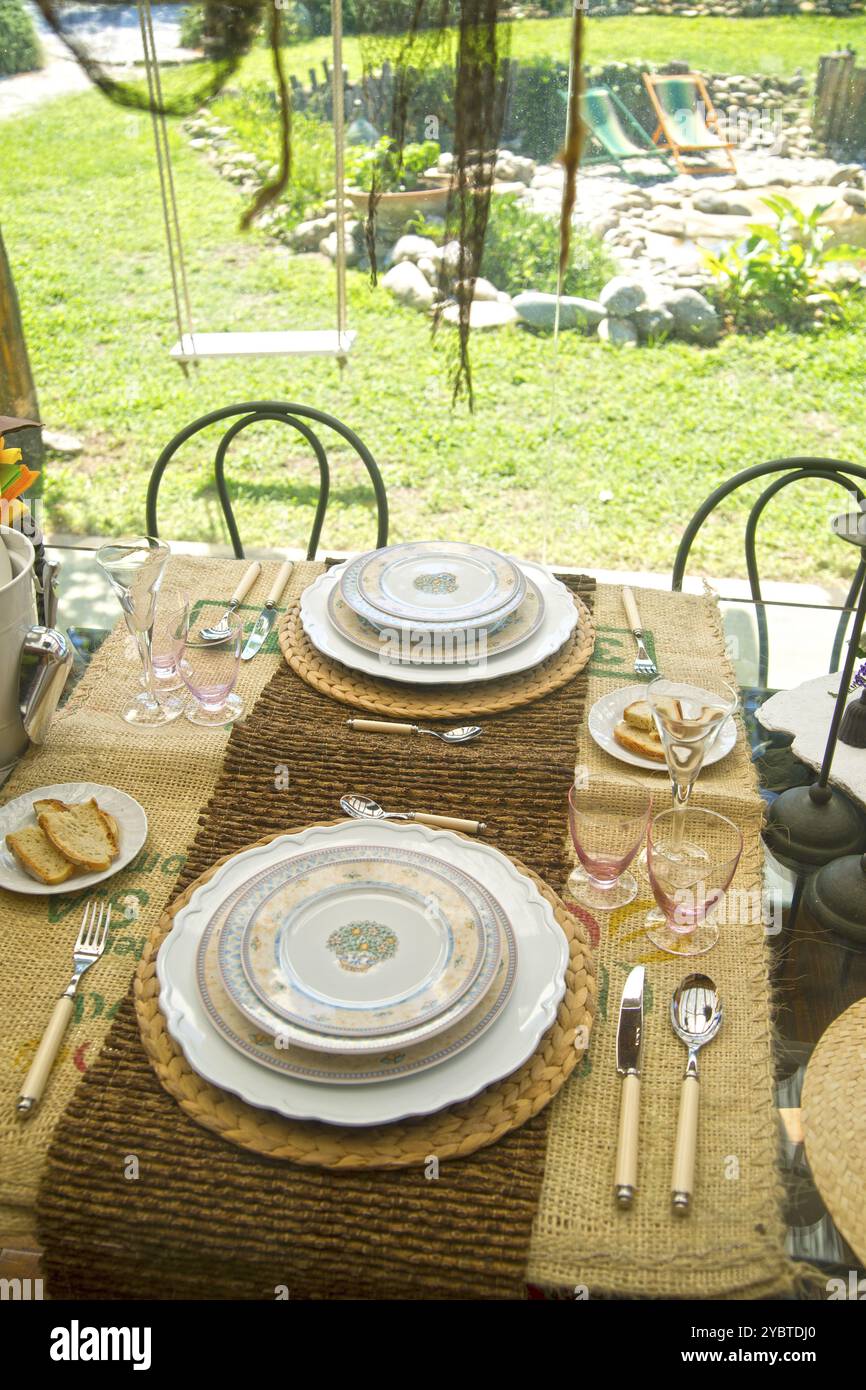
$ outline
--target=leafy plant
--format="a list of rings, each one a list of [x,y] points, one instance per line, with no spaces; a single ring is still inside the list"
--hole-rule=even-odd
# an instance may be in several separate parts
[[[528,289],[556,292],[559,254],[559,229],[556,221],[526,209],[513,196],[494,198],[487,230],[481,272],[499,288],[514,294]],[[563,288],[565,294],[594,297],[616,271],[604,245],[584,229],[575,228],[572,235],[570,261]]]
[[[41,64],[40,48],[33,25],[20,0],[4,0],[0,10],[0,75],[10,75],[37,69]]]
[[[829,262],[862,258],[864,252],[848,245],[828,245],[834,230],[820,224],[820,219],[832,204],[818,204],[808,215],[788,199],[777,195],[762,200],[777,219],[775,224],[750,224],[746,241],[720,255],[704,251],[704,260],[719,282],[716,297],[720,308],[731,315],[738,327],[760,332],[780,323],[799,330],[814,325],[817,307],[828,309],[840,316],[845,312],[842,296],[822,283],[822,272]]]
[[[301,111],[293,114],[293,150],[292,177],[285,194],[276,208],[276,221],[290,228],[305,217],[308,209],[320,209],[333,190],[335,179],[333,131],[331,125]],[[230,128],[242,149],[274,164],[279,158],[278,122],[273,86],[266,82],[259,82],[219,97],[211,108],[215,116]]]
[[[404,145],[401,159],[393,141],[384,135],[373,147],[353,146],[346,153],[346,171],[348,180],[369,193],[376,175],[379,190],[383,192],[412,191],[418,188],[426,170],[438,162],[441,147],[434,140]]]

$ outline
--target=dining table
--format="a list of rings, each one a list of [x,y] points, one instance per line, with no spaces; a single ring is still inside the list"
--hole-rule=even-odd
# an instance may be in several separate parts
[[[809,1056],[830,1024],[866,992],[866,949],[811,920],[793,872],[771,860],[760,836],[766,807],[778,793],[815,775],[790,754],[790,738],[761,729],[759,707],[777,685],[757,685],[749,647],[756,606],[744,600],[720,605],[713,594],[634,588],[650,653],[668,676],[730,678],[740,690],[736,745],[726,759],[703,769],[693,794],[695,803],[731,817],[743,834],[743,851],[731,891],[742,915],[728,913],[712,955],[702,958],[724,997],[725,1024],[702,1064],[697,1197],[688,1221],[670,1213],[670,1164],[683,1058],[669,1021],[669,1001],[685,967],[647,942],[642,921],[653,899],[644,880],[635,903],[594,917],[561,895],[574,859],[568,836],[567,793],[576,776],[612,805],[629,794],[629,772],[590,738],[586,713],[601,696],[636,681],[634,643],[619,586],[563,569],[562,578],[591,615],[595,643],[587,664],[570,681],[527,702],[478,716],[484,737],[463,746],[351,730],[346,719],[376,710],[351,703],[351,690],[314,688],[280,647],[299,599],[328,562],[298,560],[279,607],[281,625],[238,676],[247,716],[230,728],[202,728],[182,719],[158,729],[130,730],[118,714],[136,676],[135,654],[123,621],[69,629],[76,654],[73,676],[45,744],[26,753],[0,790],[1,802],[39,785],[87,779],[116,785],[141,801],[150,823],[145,847],[104,889],[114,911],[109,947],[83,989],[42,1106],[23,1123],[14,1102],[65,973],[81,910],[76,894],[31,899],[0,892],[3,1110],[0,1129],[0,1260],[40,1271],[52,1296],[83,1298],[749,1298],[808,1297],[819,1277],[861,1265],[810,1177],[799,1107]],[[367,793],[385,805],[479,819],[485,840],[533,874],[555,904],[572,953],[566,1000],[543,1046],[515,1080],[458,1107],[431,1128],[418,1120],[362,1133],[270,1117],[195,1079],[160,1018],[155,960],[178,906],[224,857],[272,836],[340,819],[343,792]],[[647,973],[639,1197],[627,1213],[613,1203],[612,1167],[619,1103],[615,1051],[619,998],[636,963]],[[213,603],[228,599],[246,565],[233,558],[175,554],[166,571],[171,580]],[[782,664],[792,684],[824,673],[836,621],[828,615],[826,637]],[[768,610],[771,659],[775,632],[797,616],[780,605]],[[649,775],[657,809],[669,803],[665,769]],[[748,905],[758,901],[779,907],[757,921]],[[263,582],[273,580],[279,562],[263,562]],[[259,608],[250,599],[242,610],[251,624]]]

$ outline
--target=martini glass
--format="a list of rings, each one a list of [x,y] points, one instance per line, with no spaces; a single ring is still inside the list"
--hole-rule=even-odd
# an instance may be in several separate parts
[[[106,544],[96,552],[96,559],[109,581],[119,601],[129,631],[135,639],[142,667],[144,689],[134,696],[121,713],[125,721],[137,727],[149,728],[165,724],[179,717],[184,708],[185,699],[169,694],[158,697],[152,661],[152,640],[157,595],[170,551],[168,546],[151,537],[137,537],[130,540]]]
[[[685,836],[686,813],[693,787],[708,754],[716,742],[727,719],[733,715],[738,705],[738,692],[725,681],[711,678],[699,685],[660,677],[648,684],[646,695],[662,744],[671,781],[673,797],[673,814],[667,826],[670,854],[686,858],[705,859],[705,850]]]
[[[646,915],[645,926],[649,940],[662,951],[681,956],[704,954],[715,946],[719,938],[719,926],[712,915],[722,902],[736,870],[743,844],[741,832],[732,821],[718,813],[703,808],[674,806],[656,815],[649,824],[647,835],[647,864],[651,887],[658,906]],[[677,817],[681,818],[690,842],[701,850],[701,856],[684,856],[672,849],[672,826]]]

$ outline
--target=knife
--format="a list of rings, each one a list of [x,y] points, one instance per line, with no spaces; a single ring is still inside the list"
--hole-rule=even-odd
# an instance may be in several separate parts
[[[267,598],[265,605],[255,623],[241,654],[241,660],[246,661],[255,656],[261,648],[269,635],[276,621],[276,607],[293,570],[293,562],[287,560],[282,564]]]
[[[622,1083],[615,1177],[615,1195],[618,1206],[623,1210],[631,1207],[637,1187],[637,1168],[640,1086],[640,1072],[643,1031],[643,1015],[645,966],[635,966],[625,982],[620,1010],[616,1049],[618,1074],[623,1078]]]

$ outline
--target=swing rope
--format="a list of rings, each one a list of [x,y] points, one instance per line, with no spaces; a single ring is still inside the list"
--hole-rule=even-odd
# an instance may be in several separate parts
[[[193,325],[186,267],[174,181],[166,119],[164,114],[160,72],[157,58],[150,0],[137,0],[157,159],[161,198],[178,332],[181,342],[186,334],[192,339]]]

